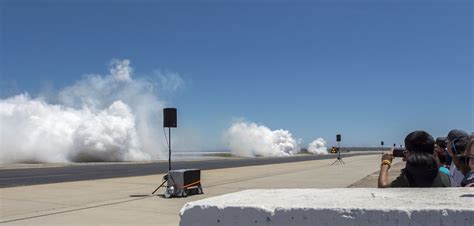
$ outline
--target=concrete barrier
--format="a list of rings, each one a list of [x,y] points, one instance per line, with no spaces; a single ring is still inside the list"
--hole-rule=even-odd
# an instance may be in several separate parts
[[[373,226],[442,226],[474,226],[474,188],[399,188],[382,189],[370,188],[342,188],[340,189],[264,189],[248,190],[186,203],[181,210],[180,226],[195,225],[290,225]]]

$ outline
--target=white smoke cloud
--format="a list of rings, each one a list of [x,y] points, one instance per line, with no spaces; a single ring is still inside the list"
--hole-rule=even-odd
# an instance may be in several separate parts
[[[317,139],[312,141],[308,146],[308,152],[313,153],[311,154],[323,155],[328,154],[326,145],[326,141],[322,138],[317,138]]]
[[[154,74],[156,74],[160,82],[161,86],[161,90],[169,91],[173,92],[184,86],[184,81],[179,74],[172,72],[166,71],[168,72],[158,71]]]
[[[55,98],[49,101],[42,98],[31,98],[27,93],[0,100],[0,127],[1,147],[0,163],[31,162],[132,161],[136,161],[165,158],[165,142],[162,136],[161,125],[163,102],[157,98],[157,91],[151,82],[144,80],[133,79],[133,70],[130,66],[130,61],[113,59],[111,63],[110,74],[105,76],[97,75],[89,75],[72,85],[61,90]]]
[[[120,80],[130,80],[131,78],[131,74],[133,73],[133,69],[130,66],[130,61],[127,59],[123,60],[113,59],[111,62],[110,66],[110,70],[111,76],[112,74],[114,78]]]
[[[278,130],[272,130],[262,125],[257,125],[256,123],[246,122],[237,122],[232,124],[230,128],[226,132],[224,137],[234,155],[247,157],[262,156],[290,156],[296,154],[299,150],[299,146],[297,140],[295,140],[289,131],[280,129]]]

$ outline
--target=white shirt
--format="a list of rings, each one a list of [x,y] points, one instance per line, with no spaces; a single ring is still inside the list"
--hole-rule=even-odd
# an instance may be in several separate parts
[[[450,179],[451,187],[460,187],[461,185],[461,181],[463,180],[464,176],[461,171],[458,170],[455,165],[453,160],[452,164],[451,162],[450,171]]]

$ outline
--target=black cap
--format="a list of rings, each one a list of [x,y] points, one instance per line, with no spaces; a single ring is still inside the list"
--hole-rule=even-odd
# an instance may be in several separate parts
[[[449,132],[446,138],[448,141],[452,141],[456,139],[469,139],[469,134],[466,132],[462,130],[460,130],[455,129],[450,131]]]

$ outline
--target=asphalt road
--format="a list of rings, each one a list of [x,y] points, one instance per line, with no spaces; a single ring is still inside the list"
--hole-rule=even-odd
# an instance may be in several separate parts
[[[19,169],[4,169],[0,170],[0,188],[53,183],[87,180],[126,177],[159,174],[167,172],[168,166],[168,162],[153,162],[149,163],[138,163],[97,164],[85,164],[60,167]],[[172,169],[198,168],[203,170],[258,165],[284,163],[323,159],[335,159],[336,155],[332,155],[320,155],[318,156],[306,155],[287,157],[270,157],[248,158],[229,158],[213,160],[185,161],[180,161],[172,162]],[[348,157],[356,155],[366,155],[369,153],[356,153],[343,153],[342,157]],[[375,152],[372,154],[380,154],[380,152]]]

